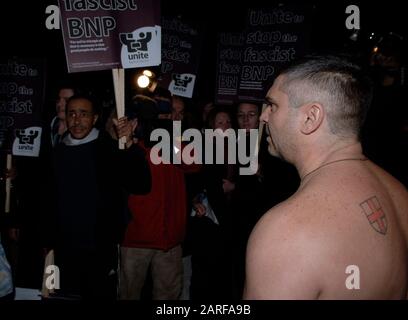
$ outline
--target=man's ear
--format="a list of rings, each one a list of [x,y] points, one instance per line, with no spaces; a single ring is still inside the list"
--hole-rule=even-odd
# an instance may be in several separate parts
[[[303,110],[302,115],[301,132],[307,135],[312,133],[318,129],[321,125],[325,116],[325,111],[322,105],[318,103],[313,102],[306,105],[302,107]]]

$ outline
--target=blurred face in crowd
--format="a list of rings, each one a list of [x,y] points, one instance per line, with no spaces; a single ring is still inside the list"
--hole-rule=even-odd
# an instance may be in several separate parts
[[[174,96],[172,98],[172,120],[176,121],[179,120],[179,121],[183,120],[184,114],[184,110],[185,106],[184,102],[181,98]]]
[[[211,101],[210,103],[208,103],[204,106],[202,116],[203,122],[207,121],[208,115],[213,108],[214,110],[214,105]]]
[[[67,88],[63,88],[59,90],[58,97],[56,103],[56,109],[57,117],[61,120],[65,120],[66,112],[65,113],[66,106],[68,99],[74,95],[74,91],[71,89]]]
[[[221,129],[223,132],[230,128],[231,128],[231,121],[230,117],[227,113],[223,112],[219,112],[215,117],[214,122],[214,129]]]
[[[241,103],[238,108],[237,117],[238,124],[240,129],[246,129],[248,133],[250,129],[258,129],[259,123],[259,117],[258,108],[256,105],[249,103]]]
[[[98,117],[94,112],[92,102],[87,99],[81,98],[70,100],[67,106],[66,118],[69,132],[73,138],[78,139],[83,139],[89,134],[96,122]]]

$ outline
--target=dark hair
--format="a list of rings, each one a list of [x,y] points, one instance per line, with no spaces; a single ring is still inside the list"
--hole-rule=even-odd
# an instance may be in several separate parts
[[[156,97],[162,97],[171,100],[172,94],[171,96],[171,92],[167,89],[159,86],[157,86],[153,92],[153,96]]]
[[[238,112],[239,108],[242,104],[249,104],[254,105],[258,108],[257,109],[258,114],[261,114],[262,108],[262,103],[258,102],[259,101],[244,100],[240,100],[240,101],[236,103],[236,112]]]
[[[208,123],[210,128],[213,129],[214,129],[215,125],[215,120],[216,116],[220,113],[226,113],[229,117],[231,121],[231,127],[235,127],[235,123],[233,122],[234,118],[231,113],[231,106],[229,107],[222,105],[214,105],[214,107],[208,114]]]
[[[138,118],[138,125],[135,132],[134,131],[134,136],[144,141],[146,146],[149,147],[153,145],[150,142],[150,135],[156,126],[158,114],[159,114],[156,101],[148,96],[137,94],[132,99],[132,103],[126,107],[126,114],[130,119],[134,118]]]
[[[290,106],[295,108],[309,102],[320,102],[326,109],[330,129],[333,134],[349,136],[351,134],[359,135],[372,99],[372,80],[363,72],[362,68],[344,58],[330,55],[325,56],[309,56],[296,62],[280,73],[284,77],[281,78],[280,89],[288,95]]]
[[[157,118],[158,114],[157,102],[153,99],[149,97],[144,95],[138,94],[133,97],[130,104],[126,105],[125,112],[126,116],[131,119],[136,118],[142,121],[144,119],[149,120]]]
[[[62,79],[64,80],[59,81],[56,88],[57,90],[57,94],[58,94],[60,90],[67,89],[69,89],[73,91],[74,95],[77,95],[82,94],[82,91],[75,85],[73,81],[66,79]]]

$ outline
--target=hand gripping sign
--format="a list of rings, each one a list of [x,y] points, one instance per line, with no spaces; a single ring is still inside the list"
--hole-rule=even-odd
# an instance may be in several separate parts
[[[124,69],[159,65],[161,61],[161,28],[159,24],[160,18],[159,10],[160,6],[159,0],[114,0],[110,1],[70,0],[59,0],[66,58],[69,72],[79,72],[112,69],[118,118],[124,116]],[[120,148],[124,147],[124,141],[120,141]]]

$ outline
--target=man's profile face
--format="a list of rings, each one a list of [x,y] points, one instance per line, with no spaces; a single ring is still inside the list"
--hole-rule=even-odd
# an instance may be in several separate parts
[[[294,132],[294,121],[293,117],[295,110],[289,106],[289,102],[287,94],[280,90],[279,88],[282,76],[279,76],[275,81],[273,85],[269,90],[265,98],[266,107],[259,120],[266,124],[266,129],[269,153],[274,156],[285,159],[285,156],[292,146],[292,140]]]
[[[59,90],[58,97],[56,101],[56,109],[57,117],[62,120],[65,120],[65,112],[66,106],[68,99],[74,95],[74,91],[71,89],[67,88],[63,88]]]
[[[247,132],[251,129],[258,129],[259,123],[259,119],[258,108],[256,105],[249,103],[241,103],[238,108],[237,117],[238,124],[240,129],[246,129]]]
[[[97,120],[98,116],[94,114],[92,104],[89,100],[83,98],[79,98],[70,101],[67,106],[66,120],[67,120],[68,129],[72,137],[76,139],[83,139],[89,134]]]

